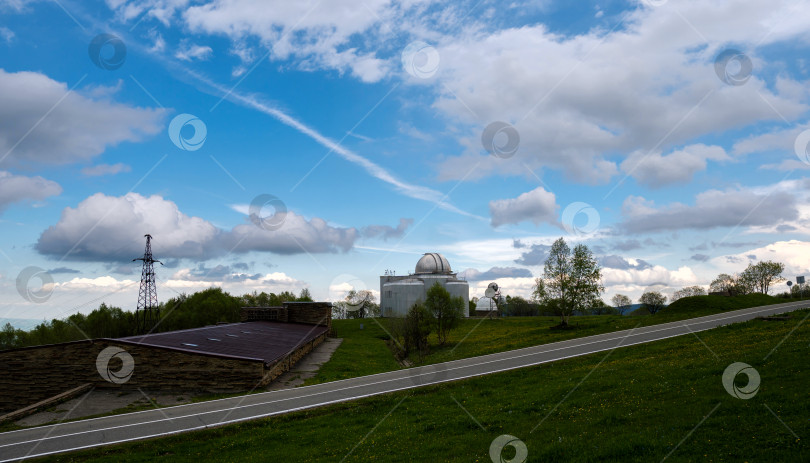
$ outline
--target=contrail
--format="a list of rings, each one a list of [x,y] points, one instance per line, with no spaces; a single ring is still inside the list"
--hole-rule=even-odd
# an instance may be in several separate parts
[[[298,120],[278,109],[264,103],[251,96],[247,96],[237,92],[229,90],[205,77],[189,69],[183,68],[186,73],[199,81],[223,94],[228,94],[227,99],[231,100],[264,113],[307,136],[323,146],[333,151],[346,160],[360,166],[374,177],[395,187],[395,189],[409,197],[430,202],[445,210],[480,220],[489,221],[485,218],[462,210],[440,199],[445,196],[440,192],[427,187],[411,184],[398,179],[384,168],[348,149]]]

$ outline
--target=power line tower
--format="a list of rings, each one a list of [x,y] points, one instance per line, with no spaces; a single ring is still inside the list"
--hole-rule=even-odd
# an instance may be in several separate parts
[[[156,262],[164,265],[160,261],[153,259],[151,248],[151,235],[145,234],[146,242],[144,257],[133,259],[133,262],[138,260],[143,261],[142,275],[140,285],[137,309],[136,310],[136,328],[138,333],[145,333],[152,329],[159,319],[160,313],[156,291],[154,264]]]

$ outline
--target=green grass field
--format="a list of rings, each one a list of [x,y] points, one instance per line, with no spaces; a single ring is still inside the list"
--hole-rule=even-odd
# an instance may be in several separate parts
[[[810,323],[803,323],[810,314],[809,310],[794,312],[788,321],[754,321],[722,327],[714,330],[518,370],[347,403],[273,418],[166,438],[52,457],[45,461],[150,461],[161,457],[185,463],[213,459],[221,461],[375,461],[398,462],[414,461],[489,462],[489,445],[496,437],[507,433],[520,439],[528,448],[528,461],[780,461],[808,461],[810,430],[810,364],[807,360]],[[762,376],[758,393],[747,401],[727,394],[720,379],[731,362],[747,362]]]
[[[410,359],[415,365],[435,363],[488,354],[581,337],[675,321],[750,307],[787,302],[761,293],[737,297],[703,296],[683,298],[652,317],[647,313],[637,316],[618,316],[608,315],[571,317],[571,324],[577,328],[570,330],[550,330],[560,319],[556,317],[514,317],[499,319],[463,319],[459,327],[451,332],[447,344],[438,347],[435,335],[431,338],[431,352],[421,361],[414,355]],[[386,320],[354,319],[332,321],[337,336],[345,340],[327,364],[322,367],[317,376],[307,381],[306,385],[390,371],[400,368],[385,343],[388,338]]]

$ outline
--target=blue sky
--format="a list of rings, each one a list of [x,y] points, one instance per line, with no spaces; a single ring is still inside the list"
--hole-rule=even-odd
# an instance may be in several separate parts
[[[635,299],[648,288],[670,293],[686,285],[707,285],[716,274],[740,272],[749,263],[771,258],[786,263],[788,277],[810,272],[808,181],[808,10],[794,1],[483,2],[373,1],[285,2],[156,0],[91,2],[0,0],[0,224],[5,239],[0,244],[0,318],[48,318],[93,309],[102,301],[134,310],[140,268],[129,260],[143,253],[143,234],[152,233],[155,256],[168,264],[158,270],[160,300],[216,284],[233,293],[309,289],[317,299],[338,299],[351,287],[378,290],[378,277],[388,268],[406,274],[424,252],[441,252],[471,283],[471,296],[480,296],[488,283],[496,279],[508,294],[528,296],[550,245],[557,237],[588,244],[603,264],[606,299],[620,291]],[[278,197],[288,211],[279,227],[261,227],[249,220],[250,204],[263,195]],[[180,141],[196,136],[190,123],[171,136],[170,122],[192,119],[204,130],[204,141],[189,151]],[[39,290],[39,277],[17,282],[35,266],[53,286]],[[271,221],[274,209],[266,206],[258,214]]]

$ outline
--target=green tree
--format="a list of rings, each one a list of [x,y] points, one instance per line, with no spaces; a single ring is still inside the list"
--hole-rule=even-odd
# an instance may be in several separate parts
[[[352,289],[348,293],[344,300],[344,307],[347,318],[362,318],[379,316],[379,306],[376,302],[376,298],[370,290],[356,290]]]
[[[702,296],[706,295],[706,292],[704,288],[700,286],[688,286],[674,292],[670,299],[671,302],[674,302],[683,297]]]
[[[628,296],[621,294],[615,294],[611,299],[612,304],[620,315],[624,315],[624,312],[632,305],[632,301]]]
[[[711,282],[709,290],[711,292],[726,292],[731,293],[735,288],[737,284],[736,278],[728,274],[721,273]]]
[[[435,322],[433,314],[421,303],[415,303],[409,310],[405,318],[404,329],[404,336],[406,355],[410,352],[417,352],[421,359],[428,351],[429,346],[428,342],[428,338],[433,329]]]
[[[308,288],[303,288],[300,292],[298,297],[297,297],[296,301],[301,302],[313,302],[313,300],[311,296],[311,294]]]
[[[651,315],[655,314],[659,311],[665,306],[667,298],[664,295],[657,291],[649,291],[642,294],[639,301],[648,311]]]
[[[576,311],[584,312],[599,300],[599,295],[604,291],[604,287],[601,283],[601,270],[591,251],[583,244],[577,245],[572,252],[570,248],[565,242],[563,238],[559,238],[552,245],[549,251],[549,255],[545,263],[543,278],[536,279],[533,294],[533,298],[541,300],[560,317],[560,326],[567,326],[571,315]]]
[[[749,264],[745,271],[741,275],[742,280],[750,284],[753,290],[767,295],[771,286],[786,280],[782,275],[785,267],[784,264],[772,261],[762,261],[755,264]]]
[[[437,282],[427,291],[426,298],[424,305],[433,315],[435,319],[437,336],[440,345],[445,344],[448,335],[451,330],[456,327],[463,316],[464,300],[460,297],[452,297],[448,291]]]
[[[546,289],[544,280],[541,278],[535,278],[535,285],[532,294],[532,301],[536,303],[540,303],[546,300],[548,296]]]

